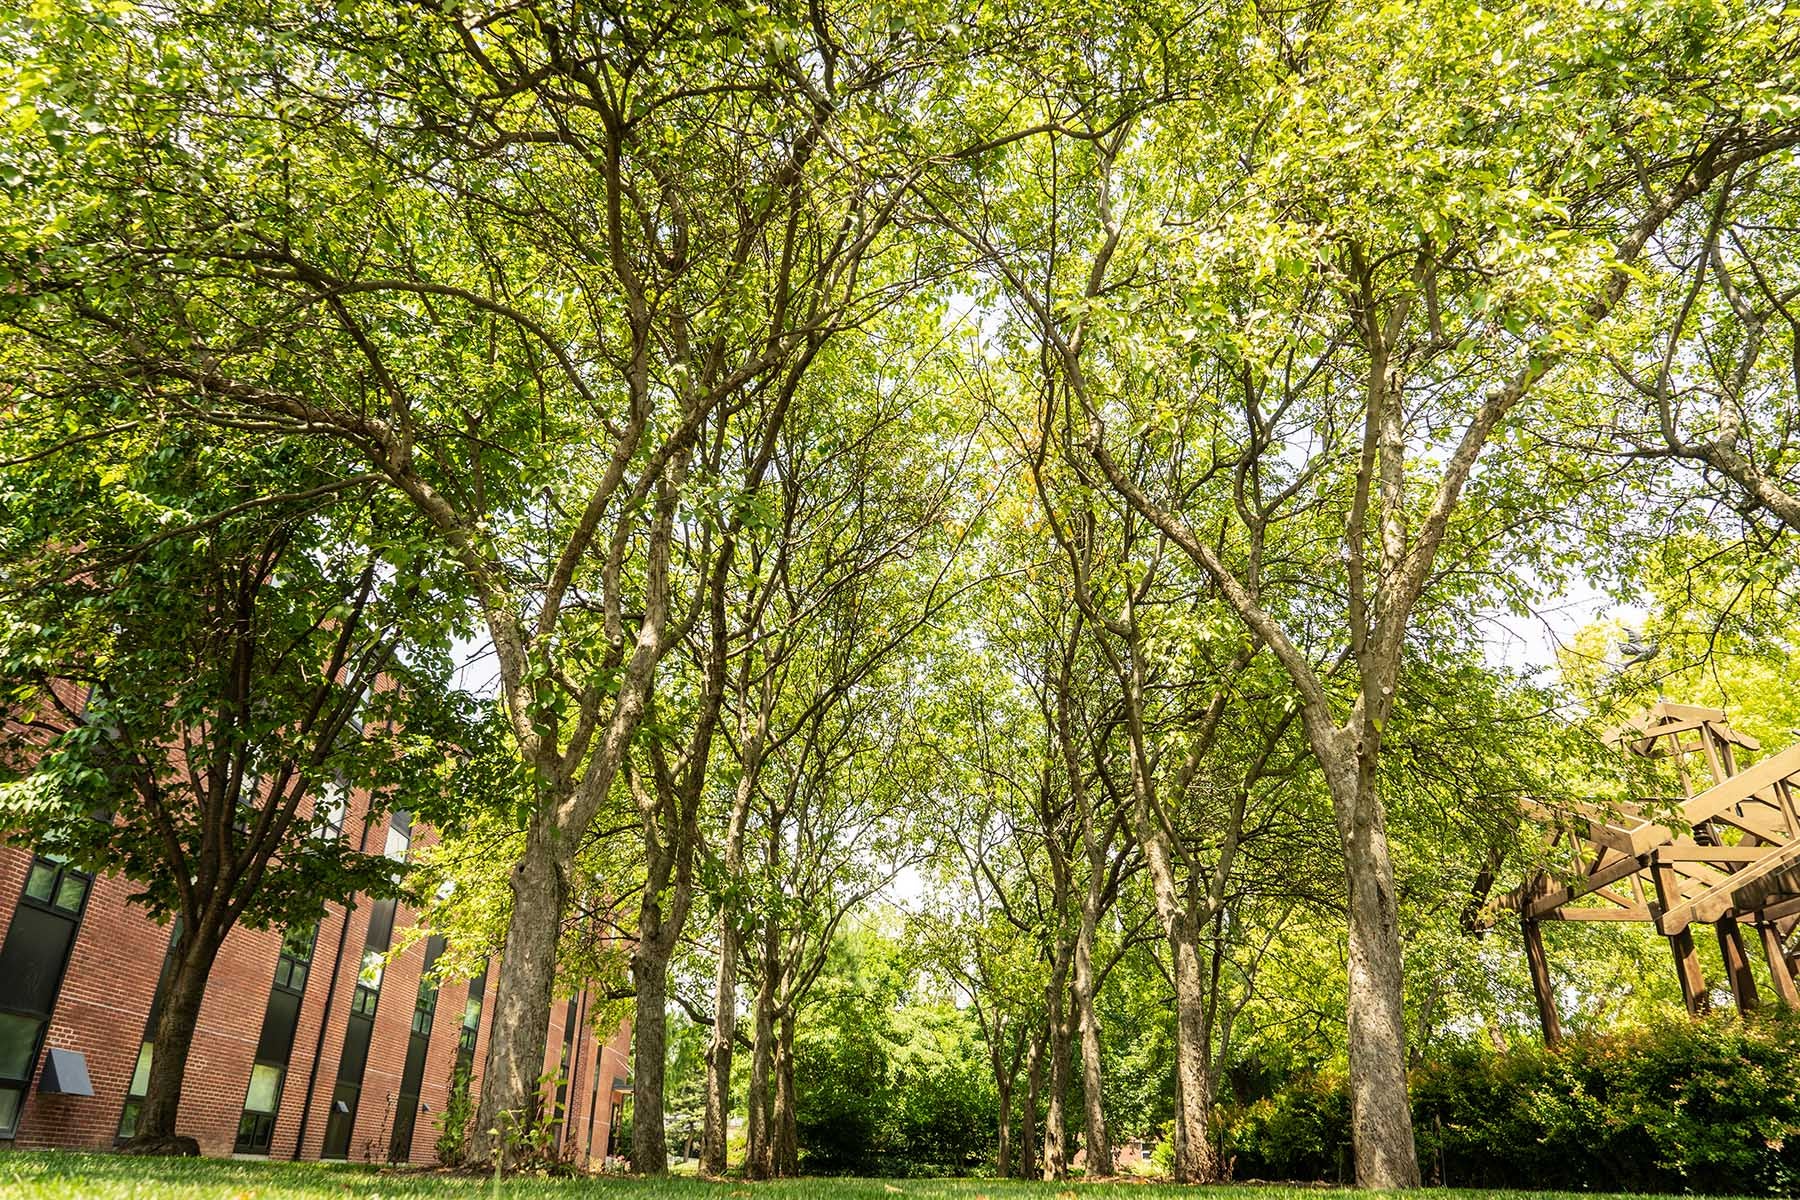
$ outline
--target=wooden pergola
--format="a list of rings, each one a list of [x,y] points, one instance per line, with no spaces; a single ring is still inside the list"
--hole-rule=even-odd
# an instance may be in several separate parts
[[[1743,767],[1738,761],[1761,750],[1757,740],[1731,728],[1722,710],[1662,702],[1612,735],[1626,753],[1670,761],[1684,795],[1605,808],[1580,802],[1526,802],[1527,814],[1551,831],[1553,847],[1567,855],[1568,872],[1555,879],[1543,874],[1499,900],[1498,905],[1519,912],[1527,957],[1545,1039],[1556,1043],[1562,1032],[1539,923],[1546,920],[1651,921],[1669,941],[1686,1007],[1698,1016],[1710,1003],[1691,931],[1695,922],[1711,923],[1716,933],[1733,998],[1741,1012],[1756,1008],[1760,999],[1741,928],[1746,921],[1757,930],[1779,1001],[1800,1009],[1790,937],[1800,918],[1800,744]]]

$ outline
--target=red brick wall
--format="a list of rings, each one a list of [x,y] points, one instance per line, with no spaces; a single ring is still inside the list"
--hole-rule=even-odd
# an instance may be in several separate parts
[[[108,876],[94,880],[44,1045],[82,1052],[88,1064],[94,1097],[27,1094],[14,1144],[25,1147],[107,1148],[112,1147],[170,934],[125,898],[135,889],[123,878]],[[281,931],[238,928],[226,939],[204,996],[184,1086],[179,1130],[199,1140],[205,1154],[226,1155],[232,1150],[281,942]],[[300,1157],[317,1158],[321,1150],[371,908],[360,895],[351,909],[331,904],[320,926],[274,1129],[271,1157],[293,1158],[309,1081],[313,1092]],[[386,1159],[423,962],[425,938],[420,937],[386,968],[349,1153],[352,1160]],[[413,1162],[433,1162],[466,1000],[468,981],[448,981],[440,991],[431,1030],[418,1114],[411,1148]],[[33,854],[27,846],[0,844],[0,932],[11,922]],[[569,1097],[584,1150],[591,1061],[600,1050],[591,1030],[583,1028],[579,1041],[580,1082]],[[344,827],[367,850],[378,851],[385,839],[386,819],[366,823],[367,796],[352,795]],[[487,1051],[496,981],[490,972],[475,1054],[475,1093]],[[561,1050],[566,999],[554,1004],[547,1070],[554,1070]],[[602,1152],[611,1092],[604,1092],[594,1140]],[[622,1026],[607,1048],[614,1061],[622,1061],[630,1030]],[[418,914],[402,905],[395,916],[396,942]],[[429,844],[430,830],[415,826],[414,845]]]

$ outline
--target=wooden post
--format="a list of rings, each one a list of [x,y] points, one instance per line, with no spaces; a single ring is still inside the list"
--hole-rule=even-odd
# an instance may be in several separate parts
[[[1725,971],[1737,1009],[1742,1014],[1748,1014],[1758,1008],[1760,1002],[1757,985],[1751,969],[1739,923],[1734,916],[1725,916],[1714,923]]]
[[[1704,1015],[1710,1005],[1690,926],[1684,926],[1680,931],[1667,935],[1686,1007],[1691,1016]],[[1660,926],[1662,914],[1681,902],[1679,879],[1673,867],[1665,863],[1655,863],[1650,871],[1658,894],[1659,910],[1656,915]]]
[[[1705,1014],[1710,1008],[1710,1002],[1690,927],[1668,937],[1686,1007],[1691,1016],[1697,1017]]]
[[[1779,931],[1774,922],[1759,919],[1757,924],[1778,1001],[1791,1009],[1800,1009],[1800,992],[1790,968]]]
[[[1547,965],[1547,958],[1538,922],[1522,916],[1521,924],[1528,963],[1545,1043],[1551,1046],[1558,1044],[1561,1038],[1560,1021]]]

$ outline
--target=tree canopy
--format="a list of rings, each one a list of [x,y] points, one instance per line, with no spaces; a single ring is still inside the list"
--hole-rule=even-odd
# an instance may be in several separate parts
[[[1245,4],[525,3],[494,12],[437,3],[93,0],[0,17],[6,122],[0,195],[0,696],[25,726],[60,708],[1,795],[9,827],[147,883],[143,903],[197,926],[217,874],[222,919],[299,924],[327,897],[399,883],[296,814],[303,800],[353,779],[434,821],[446,838],[425,863],[447,972],[495,959],[494,1023],[471,1150],[485,1162],[499,1121],[536,1105],[552,995],[586,984],[633,1011],[633,1165],[666,1170],[670,1109],[712,1173],[732,1165],[731,1112],[743,1111],[752,1176],[892,1158],[1030,1174],[1111,1173],[1125,1142],[1149,1137],[1178,1181],[1225,1175],[1213,1115],[1303,1071],[1341,1063],[1358,1182],[1405,1187],[1422,1179],[1406,1073],[1451,1044],[1506,1044],[1528,1028],[1524,958],[1487,930],[1494,896],[1549,867],[1527,800],[1637,794],[1603,733],[1659,692],[1728,708],[1773,749],[1792,739],[1793,536],[1800,527],[1800,291],[1794,258],[1800,68],[1790,10],[1721,1]],[[1669,994],[1630,930],[1583,930],[1562,984],[1594,1027],[1642,1017]],[[134,833],[82,815],[130,798],[157,816]],[[1514,635],[1583,596],[1591,628]]]

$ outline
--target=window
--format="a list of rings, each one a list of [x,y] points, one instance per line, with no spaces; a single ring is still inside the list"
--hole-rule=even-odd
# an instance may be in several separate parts
[[[351,1011],[373,1017],[378,1003],[384,965],[385,951],[366,948],[358,980]]]
[[[282,1064],[258,1062],[253,1067],[233,1152],[249,1154],[265,1154],[269,1152],[274,1122],[285,1071]]]
[[[37,1055],[39,1038],[45,1023],[43,1019],[10,1013],[0,1013],[0,1137],[11,1137],[15,1130],[18,1116]]]
[[[143,1099],[147,1092],[147,1083],[153,1058],[154,1044],[146,1039],[141,1045],[137,1062],[128,1091],[117,1135],[121,1139],[128,1139],[134,1135],[141,1110]]]
[[[79,913],[87,892],[90,876],[67,865],[67,860],[57,856],[40,855],[34,861],[26,882],[25,898],[69,915]]]
[[[447,943],[441,935],[433,935],[426,942],[407,1052],[401,1079],[398,1100],[393,1111],[393,1121],[389,1149],[389,1161],[402,1162],[410,1159],[420,1105],[420,1096],[432,1022],[438,994],[438,983],[435,973],[436,964]]]
[[[54,1009],[92,878],[59,855],[39,854],[33,857],[20,898],[0,949],[0,1138],[11,1139],[16,1133],[24,1098],[35,1072],[45,1028]]]
[[[473,1060],[478,1036],[487,972],[485,966],[481,973],[471,981],[460,1028],[458,1059],[462,1066],[468,1066]]]
[[[364,954],[340,1055],[338,1078],[326,1127],[322,1158],[345,1158],[354,1125],[380,991],[383,961],[390,945],[396,904],[392,898],[375,901],[371,909]]]
[[[428,975],[422,978],[412,1021],[412,1032],[416,1034],[428,1034],[434,1014],[438,990],[438,984],[435,978]]]
[[[286,933],[276,967],[274,986],[297,993],[304,990],[317,933],[317,924],[301,929],[290,929]]]
[[[146,1094],[154,1049],[153,1036],[160,1017],[160,1012],[175,965],[175,949],[181,933],[182,919],[177,917],[171,921],[169,942],[146,1023],[137,1063],[122,1111],[117,1136],[122,1141],[134,1136],[141,1111],[143,1098]]]
[[[341,834],[347,806],[346,790],[341,781],[335,780],[324,787],[315,806],[315,815],[319,818],[322,828],[322,836],[328,840],[336,840]]]
[[[28,1073],[38,1032],[43,1022],[25,1016],[10,1014],[0,1014],[0,1075],[9,1078],[22,1078]]]

